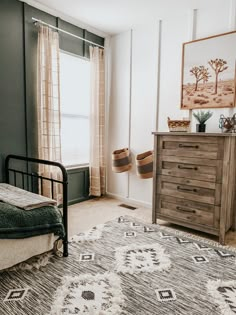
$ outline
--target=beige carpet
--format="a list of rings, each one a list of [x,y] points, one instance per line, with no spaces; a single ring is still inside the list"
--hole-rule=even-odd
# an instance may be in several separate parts
[[[135,210],[130,210],[119,206],[122,202],[118,200],[105,197],[103,198],[97,198],[93,199],[73,205],[69,207],[69,236],[71,236],[87,230],[91,228],[96,225],[104,223],[120,216],[127,215],[132,216],[143,221],[147,223],[151,223],[152,211],[150,208],[139,207]],[[159,224],[168,226],[177,229],[201,236],[210,239],[218,241],[217,237],[182,227],[176,225],[172,225],[167,223],[163,221],[158,220]],[[236,232],[228,231],[226,238],[226,244],[232,246],[236,247]],[[133,204],[127,203],[131,206]]]

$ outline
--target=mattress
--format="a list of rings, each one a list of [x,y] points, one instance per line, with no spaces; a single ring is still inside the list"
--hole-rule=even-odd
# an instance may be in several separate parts
[[[8,268],[26,260],[32,257],[48,251],[52,250],[55,240],[59,238],[52,233],[49,234],[41,235],[23,239],[0,239],[0,270]]]

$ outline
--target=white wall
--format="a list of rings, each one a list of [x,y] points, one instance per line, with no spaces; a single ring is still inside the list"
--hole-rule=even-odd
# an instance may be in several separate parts
[[[153,137],[151,132],[156,129],[157,89],[158,45],[159,23],[158,22],[146,25],[139,29],[113,36],[111,42],[111,59],[112,63],[111,76],[111,93],[109,113],[108,136],[108,148],[107,193],[131,200],[141,202],[148,205],[150,202],[152,194],[152,179],[143,180],[139,179],[136,174],[135,159],[136,154],[149,150],[153,148]],[[115,149],[119,149],[124,147],[130,147],[133,164],[132,170],[128,173],[113,173],[111,169],[111,154]]]
[[[235,12],[235,8],[236,0],[227,0],[220,6],[218,5],[213,11],[205,9],[205,10],[197,10],[196,29],[196,39],[210,36],[230,31],[236,30],[235,25],[236,17]],[[206,127],[208,132],[220,132],[219,126],[219,120],[221,113],[225,116],[232,116],[236,109],[222,108],[224,109],[210,109],[213,113],[213,117],[208,121]],[[195,121],[193,118],[192,128],[195,132]]]
[[[152,192],[152,179],[139,179],[136,174],[135,157],[137,154],[153,149],[153,140],[152,131],[156,129],[157,88],[158,58],[158,46],[159,40],[158,36],[159,32],[159,26],[158,22],[156,24],[152,24],[133,30],[132,47],[132,60],[131,109],[130,136],[130,147],[133,157],[133,167],[129,176],[129,199],[145,203],[150,203]]]
[[[163,20],[161,48],[162,53],[161,60],[160,89],[159,118],[158,131],[168,131],[168,127],[166,123],[166,118],[169,114],[172,119],[181,119],[190,115],[192,122],[191,126],[193,131],[195,131],[196,122],[192,115],[192,111],[189,112],[184,110],[180,110],[181,95],[180,93],[181,89],[182,45],[183,42],[189,41],[214,35],[230,31],[235,30],[235,6],[236,0],[226,0],[220,5],[218,4],[210,9],[197,9],[195,19],[191,18],[194,12],[183,12],[183,17],[176,17],[176,19]],[[213,116],[207,123],[207,132],[220,132],[219,126],[219,119],[221,114],[228,116],[236,112],[234,109],[226,109],[211,109]]]
[[[110,46],[111,48],[110,55],[112,66],[110,73],[111,79],[110,104],[108,114],[108,133],[107,166],[107,192],[123,197],[127,197],[128,185],[128,174],[126,173],[116,174],[111,171],[111,152],[117,149],[129,146],[129,135],[130,103],[130,70],[131,32],[129,31],[111,38]]]
[[[199,9],[183,11],[181,15],[139,27],[130,32],[123,33],[112,37],[112,52],[111,56],[112,64],[111,98],[109,110],[108,159],[107,192],[113,195],[146,204],[151,206],[152,188],[152,180],[139,180],[135,173],[134,155],[152,149],[153,143],[151,132],[156,130],[163,131],[168,131],[167,120],[168,116],[173,119],[181,119],[192,115],[190,111],[180,110],[182,47],[183,42],[231,31],[236,29],[236,0],[225,0],[210,9]],[[121,148],[129,145],[133,155],[133,167],[130,173],[116,174],[111,171],[111,154],[113,150]],[[218,126],[219,114],[232,115],[236,109],[213,109],[214,114],[207,124],[207,132],[220,132]],[[194,118],[192,124],[192,130],[196,129]]]
[[[168,131],[167,118],[168,116],[172,119],[182,119],[182,117],[188,117],[188,111],[180,111],[180,97],[181,75],[182,49],[180,49],[183,42],[189,41],[189,19],[191,23],[190,16],[191,12],[184,12],[183,16],[165,20],[162,23],[161,40],[160,44],[161,46],[160,69],[160,88],[158,124],[158,130],[163,131]]]

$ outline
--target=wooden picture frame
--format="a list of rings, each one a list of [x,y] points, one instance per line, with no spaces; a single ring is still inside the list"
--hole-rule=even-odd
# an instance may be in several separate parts
[[[236,31],[234,31],[183,43],[182,54],[181,109],[222,108],[226,107],[230,108],[235,106],[235,73],[236,69],[235,65],[236,61]]]

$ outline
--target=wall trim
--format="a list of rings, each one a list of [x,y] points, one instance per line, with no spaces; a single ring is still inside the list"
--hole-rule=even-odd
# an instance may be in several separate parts
[[[106,196],[114,199],[119,200],[128,204],[131,204],[138,207],[145,207],[150,209],[151,207],[152,209],[152,204],[150,203],[145,202],[129,198],[123,197],[120,196],[112,193],[107,192],[106,195]]]
[[[159,125],[159,119],[160,101],[160,83],[161,75],[160,77],[161,69],[161,57],[162,39],[162,20],[159,20],[158,23],[158,47],[157,70],[157,83],[156,102],[156,108],[155,127],[157,132]]]
[[[106,159],[105,161],[106,165],[106,170],[105,174],[106,178],[105,185],[105,191],[107,191],[108,183],[108,161],[110,158],[108,147],[109,147],[109,122],[110,118],[109,116],[110,112],[110,108],[109,108],[111,97],[110,98],[111,92],[111,66],[112,62],[111,57],[111,36],[107,36],[105,39],[104,48],[105,46],[105,147],[104,152]]]
[[[128,147],[131,153],[131,147],[130,149],[131,143],[131,129],[132,111],[132,66],[133,48],[133,31],[131,28],[130,33],[130,71],[129,90],[129,114],[128,125],[129,123],[128,130]],[[129,198],[130,190],[130,174],[128,171],[127,178],[127,193],[126,197]]]
[[[197,29],[197,19],[198,9],[192,9],[189,14],[189,41],[195,40],[196,39]]]
[[[82,197],[78,198],[72,199],[68,201],[68,205],[70,206],[81,202],[86,201],[92,198],[90,197]]]
[[[229,31],[232,31],[236,30],[236,0],[230,0],[230,4],[229,17]]]
[[[26,49],[25,30],[25,5],[26,4],[22,3],[22,11],[23,21],[22,25],[23,31],[23,39],[22,37],[23,43],[23,58],[24,76],[24,101],[25,119],[25,138],[26,152],[26,156],[28,156],[28,134],[27,115],[27,99],[26,94],[27,96],[26,76]],[[28,167],[29,167],[27,162],[27,173],[28,171]],[[27,179],[28,181],[28,178]]]
[[[189,41],[195,40],[196,39],[197,29],[197,21],[198,9],[194,9],[190,11],[189,18],[189,27],[190,31],[189,36]],[[189,109],[189,114],[188,112],[190,122],[192,122],[192,114],[193,110],[191,109]],[[192,126],[192,123],[190,123],[190,128],[194,128]],[[182,59],[183,61],[183,57],[182,55]]]
[[[77,166],[77,167],[70,168],[66,168],[67,173],[70,174],[78,173],[82,172],[87,171],[89,170],[89,166],[80,166],[82,167]]]

